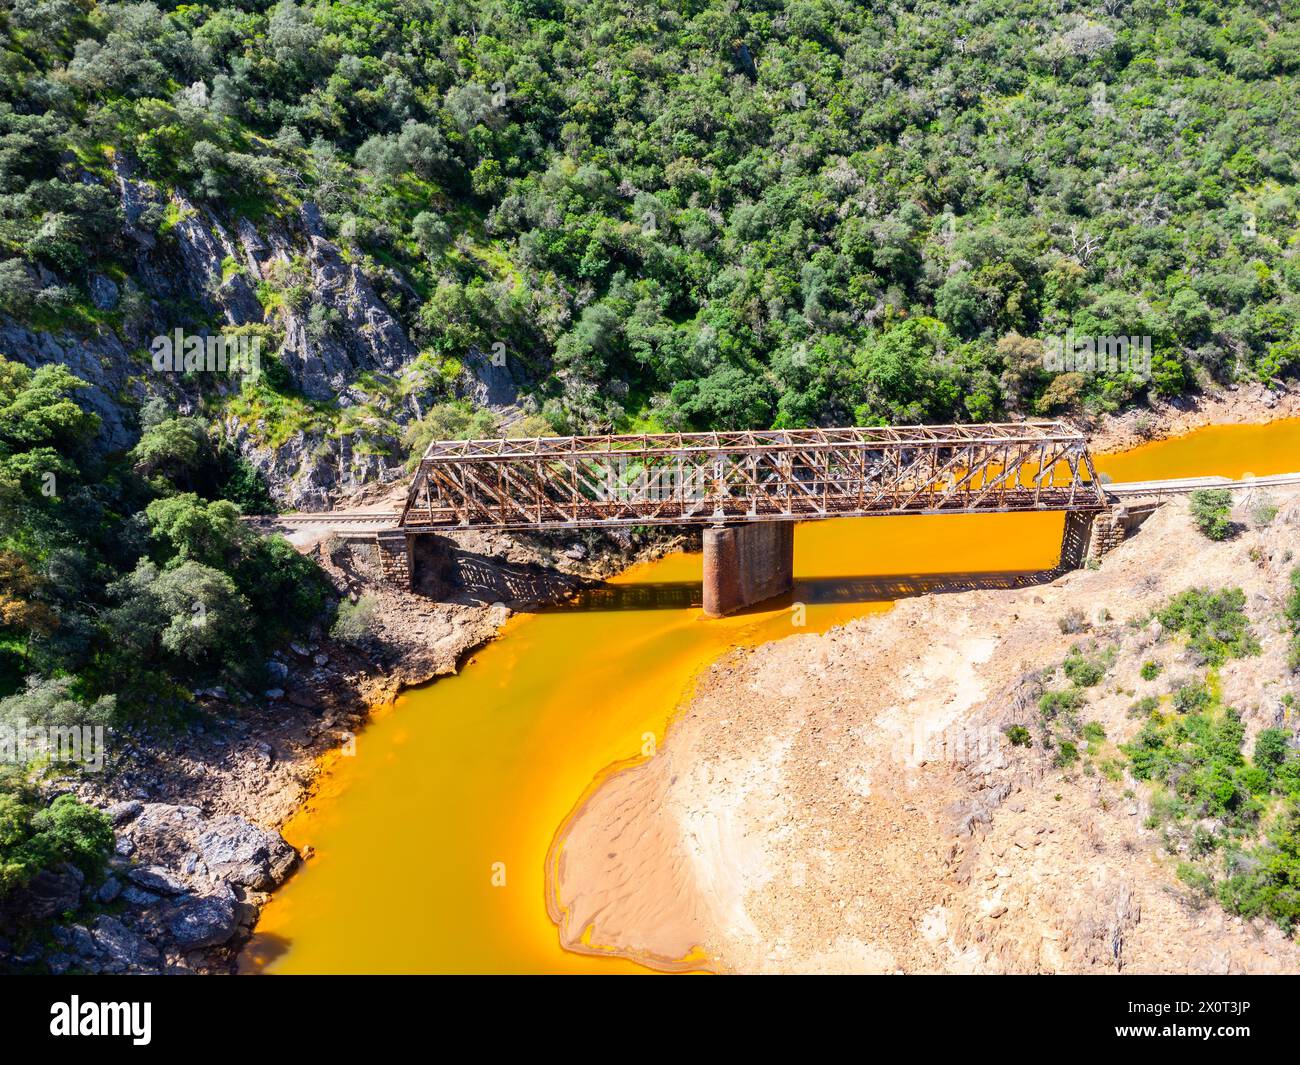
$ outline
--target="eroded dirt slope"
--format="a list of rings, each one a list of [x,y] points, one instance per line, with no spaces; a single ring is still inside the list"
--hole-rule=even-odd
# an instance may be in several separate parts
[[[1243,500],[1237,515],[1248,527],[1229,543],[1211,543],[1192,528],[1185,500],[1164,507],[1101,565],[1034,588],[919,597],[819,636],[798,636],[730,656],[712,667],[654,759],[610,778],[569,822],[556,883],[567,944],[581,939],[667,968],[699,944],[721,971],[1200,972],[1300,971],[1300,948],[1267,922],[1248,924],[1191,898],[1172,873],[1175,859],[1146,824],[1148,787],[1122,771],[1092,772],[1141,726],[1128,710],[1142,695],[1165,693],[1196,673],[1189,650],[1145,620],[1171,596],[1192,586],[1241,586],[1262,653],[1221,668],[1223,700],[1243,712],[1248,751],[1259,728],[1293,723],[1283,700],[1293,682],[1284,662],[1286,637],[1278,621],[1285,578],[1300,551],[1300,498],[1278,495],[1283,510],[1266,527],[1250,527],[1251,500]],[[1015,722],[1034,728],[1045,678],[1080,641],[1116,650],[1104,680],[1091,690],[1085,717],[1102,725],[1108,738],[1084,761],[1063,771],[1047,750],[1010,746],[1003,731]],[[1140,666],[1153,658],[1164,666],[1159,679],[1142,680]],[[1075,611],[1086,619],[1070,633],[1059,622]]]

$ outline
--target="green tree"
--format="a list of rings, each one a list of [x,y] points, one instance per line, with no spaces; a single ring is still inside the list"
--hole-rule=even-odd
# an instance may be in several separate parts
[[[1211,540],[1220,541],[1227,539],[1231,534],[1233,527],[1231,520],[1231,493],[1224,489],[1205,489],[1191,493],[1189,505],[1194,524],[1201,533]]]
[[[66,485],[76,478],[81,452],[99,428],[99,417],[82,409],[72,396],[87,385],[61,365],[49,364],[35,370],[0,357],[0,501],[36,503],[60,494],[60,481]],[[0,519],[0,532],[6,523]]]
[[[197,418],[173,417],[145,426],[140,439],[133,449],[130,456],[138,472],[147,477],[160,477],[173,489],[194,490],[209,483],[216,468],[216,453],[202,423]]]
[[[204,501],[191,492],[155,500],[148,505],[145,511],[153,537],[163,545],[165,558],[173,565],[193,560],[224,570],[233,564],[251,536],[241,521],[239,509],[227,500]]]

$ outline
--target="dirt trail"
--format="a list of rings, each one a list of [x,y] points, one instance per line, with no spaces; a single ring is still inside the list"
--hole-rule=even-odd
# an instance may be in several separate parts
[[[719,972],[1300,971],[1300,948],[1270,924],[1244,924],[1212,904],[1198,908],[1177,885],[1171,858],[1145,823],[1145,784],[1054,767],[1043,751],[1010,746],[1003,733],[1008,724],[1034,724],[1042,677],[1081,639],[1116,644],[1117,658],[1083,715],[1105,727],[1110,753],[1140,727],[1126,711],[1138,697],[1165,692],[1195,669],[1182,644],[1134,623],[1190,586],[1241,586],[1263,653],[1221,668],[1224,700],[1242,710],[1250,745],[1257,729],[1288,721],[1285,637],[1276,622],[1285,576],[1300,553],[1300,494],[1275,494],[1283,509],[1271,523],[1216,545],[1193,530],[1183,501],[1163,507],[1101,565],[1035,588],[918,597],[819,636],[795,637],[732,655],[714,665],[654,759],[611,776],[569,821],[554,886],[565,938],[668,968],[699,945]],[[1137,671],[1151,657],[1165,666],[1159,679],[1144,682]],[[1058,621],[1078,610],[1085,619],[1082,632],[1064,633]],[[1249,500],[1236,517],[1248,523]]]

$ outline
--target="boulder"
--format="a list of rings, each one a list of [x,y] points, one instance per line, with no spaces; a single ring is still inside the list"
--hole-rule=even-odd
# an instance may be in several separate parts
[[[138,972],[156,970],[160,960],[159,951],[150,942],[131,930],[117,918],[105,915],[98,918],[91,934],[105,970],[111,972]]]
[[[119,291],[117,286],[110,278],[98,273],[91,273],[89,281],[89,289],[92,302],[97,309],[104,310],[111,310],[117,305],[119,298]]]
[[[132,906],[142,909],[148,909],[160,900],[161,896],[144,890],[134,885],[129,885],[124,888],[119,897],[124,902]]]
[[[51,975],[63,975],[70,970],[77,960],[70,955],[62,952],[54,952],[47,959],[47,966]]]
[[[140,848],[143,858],[150,864],[174,868],[178,866],[186,853],[195,850],[193,840],[207,825],[198,807],[155,803],[147,803],[138,817],[129,827],[130,837]]]
[[[95,942],[90,932],[85,926],[76,924],[65,926],[55,926],[51,933],[53,938],[66,952],[79,957],[90,957],[95,955],[97,950]]]
[[[184,893],[185,887],[170,871],[160,866],[146,866],[132,869],[128,875],[133,882],[148,891],[164,895],[178,895]]]
[[[223,893],[187,898],[177,903],[168,911],[166,927],[177,948],[181,950],[189,950],[219,945],[228,941],[237,932],[236,899],[227,886]]]
[[[276,831],[264,830],[241,816],[231,815],[214,821],[198,838],[198,848],[207,867],[222,880],[259,890],[269,890],[282,882],[296,863],[297,853]]]
[[[139,816],[143,809],[143,804],[136,799],[117,803],[107,808],[106,813],[115,827],[130,821]]]
[[[66,867],[61,870],[43,869],[36,873],[22,890],[19,908],[33,921],[45,921],[62,913],[76,910],[80,904],[81,881],[71,874]]]

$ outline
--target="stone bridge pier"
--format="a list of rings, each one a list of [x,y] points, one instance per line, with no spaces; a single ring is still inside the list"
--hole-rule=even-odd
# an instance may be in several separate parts
[[[385,582],[409,592],[414,586],[415,569],[414,556],[414,537],[402,530],[379,532],[375,536],[375,543],[380,571]]]
[[[792,591],[795,523],[788,521],[763,521],[707,527],[703,532],[703,611],[709,617],[721,617]]]
[[[1143,523],[1160,504],[1156,501],[1143,503],[1115,505],[1096,512],[1070,512],[1066,514],[1059,569],[1064,570],[1078,569],[1091,563],[1099,562],[1102,557],[1121,544],[1130,533]]]

